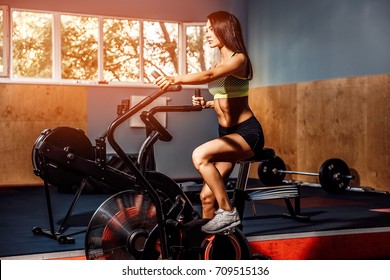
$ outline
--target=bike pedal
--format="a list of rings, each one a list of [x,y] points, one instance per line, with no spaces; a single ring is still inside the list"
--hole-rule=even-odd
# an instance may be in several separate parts
[[[227,235],[231,234],[235,232],[235,227],[229,229],[227,229],[217,234],[223,235]]]

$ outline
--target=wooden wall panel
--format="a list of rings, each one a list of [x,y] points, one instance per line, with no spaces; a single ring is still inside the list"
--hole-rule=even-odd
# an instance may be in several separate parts
[[[250,104],[256,115],[262,123],[266,132],[267,146],[273,147],[286,163],[289,170],[318,172],[322,163],[327,159],[334,157],[341,158],[348,164],[356,178],[350,184],[356,186],[371,187],[377,190],[390,191],[390,146],[389,142],[390,136],[390,74],[343,78],[321,81],[305,82],[289,85],[252,88],[250,94]],[[299,176],[293,175],[292,178],[305,181],[318,182],[316,177]],[[251,177],[257,178],[257,165],[251,169]]]
[[[262,125],[263,127],[265,138],[265,146],[268,147],[273,148],[277,154],[290,165],[295,166],[297,158],[297,152],[296,148],[297,144],[297,99],[296,87],[295,83],[290,85],[286,85],[269,87],[261,87],[251,89],[249,97],[249,103],[251,108]],[[257,172],[258,165],[254,163],[251,169],[250,176],[254,178],[258,177]]]
[[[366,140],[367,130],[366,123],[367,115],[366,111],[367,85],[367,78],[347,78],[324,81],[301,83],[297,84],[298,102],[298,120],[297,128],[298,132],[297,151],[298,156],[297,169],[305,171],[318,172],[322,163],[327,159],[335,157],[343,159],[352,168],[359,170],[364,168],[367,143]],[[318,181],[316,177],[309,177],[297,176],[300,180]]]
[[[367,140],[367,149],[366,147],[367,157],[364,176],[361,179],[362,183],[382,189],[390,190],[390,75],[380,75],[376,76],[371,76],[366,79],[369,86],[367,92],[367,118],[366,122],[367,128],[367,132],[366,136]]]
[[[41,85],[13,84],[0,84],[0,129],[2,133],[0,144],[1,159],[0,164],[0,185],[13,185],[42,184],[42,180],[34,175],[32,169],[31,154],[34,143],[43,129],[59,126],[65,126],[78,127],[87,132],[87,93],[85,87],[73,86]]]

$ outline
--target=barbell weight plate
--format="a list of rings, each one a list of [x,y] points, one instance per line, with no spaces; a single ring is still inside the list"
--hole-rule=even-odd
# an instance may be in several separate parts
[[[278,172],[274,172],[274,170],[286,170],[286,166],[284,162],[280,157],[276,156],[277,157],[267,160],[263,161],[259,164],[258,171],[258,175],[260,180],[263,184],[267,186],[271,186],[280,185],[283,181],[285,177],[285,174],[283,173]]]
[[[349,185],[350,179],[345,177],[350,175],[350,170],[347,164],[343,160],[336,158],[332,158],[327,160],[321,165],[319,175],[319,180],[322,187],[326,192],[334,194],[343,192]]]

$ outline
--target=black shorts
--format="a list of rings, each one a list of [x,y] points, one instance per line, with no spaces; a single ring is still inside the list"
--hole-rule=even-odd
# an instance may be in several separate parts
[[[223,127],[219,125],[219,137],[221,137],[230,134],[236,133],[242,136],[251,148],[256,155],[262,151],[264,147],[264,136],[262,128],[260,124],[254,116],[249,119],[239,124],[229,127]]]

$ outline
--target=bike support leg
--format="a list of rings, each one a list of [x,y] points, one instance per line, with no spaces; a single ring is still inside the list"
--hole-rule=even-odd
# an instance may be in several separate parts
[[[48,230],[37,226],[32,229],[32,232],[36,235],[42,235],[58,241],[61,244],[72,244],[76,242],[73,238],[62,234],[66,231],[66,226],[70,217],[79,198],[86,183],[86,179],[84,178],[74,197],[70,207],[68,210],[66,215],[60,227],[58,232],[55,232],[53,215],[52,206],[48,181],[46,174],[47,174],[46,169],[45,171],[44,182],[44,186],[46,202],[48,214],[49,222],[50,229]],[[42,165],[46,166],[45,164]]]

